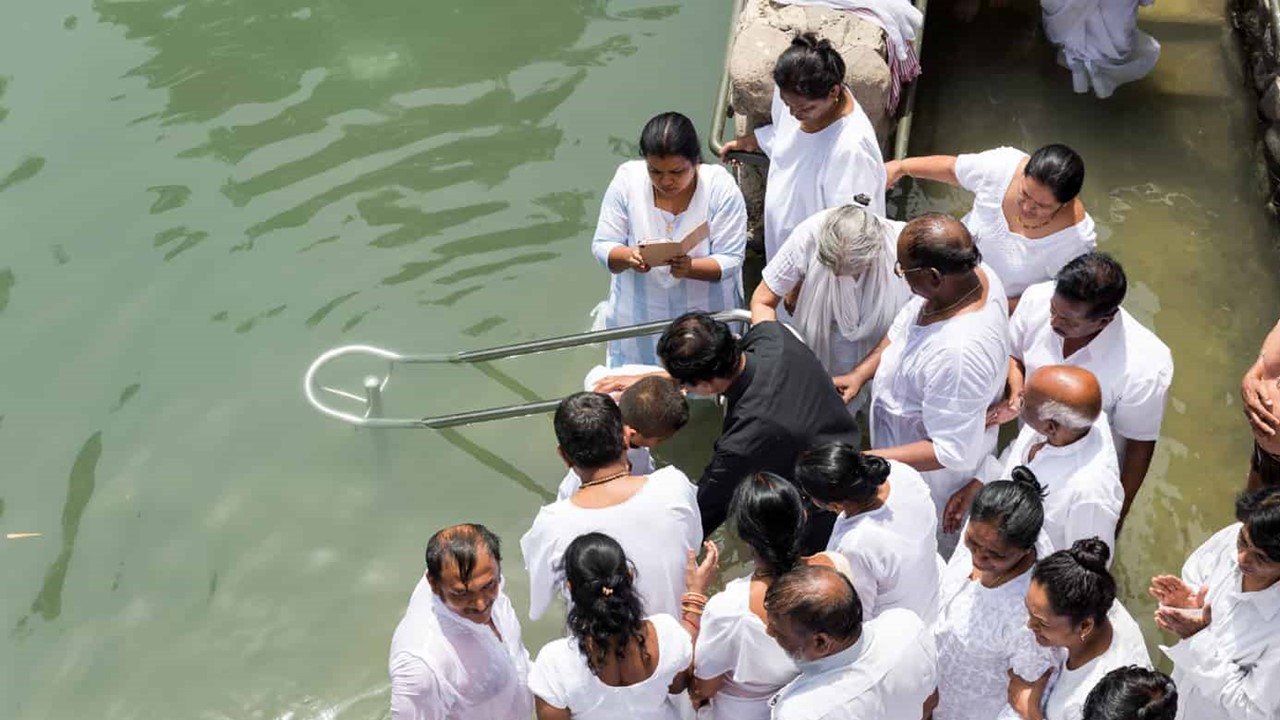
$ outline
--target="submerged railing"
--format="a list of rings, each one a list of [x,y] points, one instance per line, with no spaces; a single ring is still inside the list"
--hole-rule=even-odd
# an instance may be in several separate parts
[[[378,428],[423,428],[440,429],[488,421],[520,417],[553,411],[560,399],[538,401],[508,406],[417,418],[383,418],[383,396],[397,364],[471,364],[565,349],[614,340],[661,333],[670,323],[669,319],[629,326],[599,330],[485,349],[452,353],[403,354],[370,345],[348,345],[328,350],[311,363],[304,377],[304,393],[309,403],[322,414],[359,427]],[[388,362],[385,376],[369,375],[363,379],[363,395],[320,384],[317,376],[324,366],[340,358],[353,356],[371,357]],[[712,314],[714,318],[723,322],[749,324],[750,312],[744,309],[734,309]],[[330,406],[321,400],[325,393],[356,403],[364,408],[359,412],[350,412]]]

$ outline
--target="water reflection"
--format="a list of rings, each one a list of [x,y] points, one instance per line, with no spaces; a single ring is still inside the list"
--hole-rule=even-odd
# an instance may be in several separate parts
[[[438,435],[448,442],[472,457],[478,462],[536,496],[538,502],[545,504],[555,501],[555,493],[544,488],[523,471],[495,453],[464,436],[458,431],[450,428],[437,431]]]
[[[62,515],[62,545],[61,552],[47,570],[44,582],[36,598],[31,605],[30,612],[38,614],[46,621],[55,620],[62,612],[62,594],[82,517],[95,489],[97,464],[102,452],[101,430],[88,438],[77,455],[68,480],[68,488]],[[28,617],[24,616],[18,623],[18,630],[26,626]]]

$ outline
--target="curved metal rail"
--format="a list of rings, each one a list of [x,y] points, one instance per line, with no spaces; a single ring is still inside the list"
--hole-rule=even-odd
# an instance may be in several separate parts
[[[732,53],[735,27],[746,0],[734,0],[729,35],[726,45],[723,72],[712,114],[712,127],[708,140],[708,148],[719,158],[723,148],[722,139],[727,119],[733,116],[733,110],[729,102],[731,83],[729,64]],[[894,150],[893,159],[902,160],[907,154],[918,82],[917,78],[908,88],[904,106],[894,134]],[[744,163],[768,166],[768,158],[762,153],[734,152],[732,158]],[[923,29],[914,42],[917,57],[922,57]],[[927,0],[913,0],[914,5],[927,17]],[[1274,4],[1280,0],[1271,0]]]
[[[659,321],[642,324],[587,332],[479,350],[452,353],[404,354],[369,345],[351,345],[334,348],[320,355],[308,368],[304,377],[304,393],[308,402],[322,414],[359,427],[380,428],[425,428],[440,429],[494,420],[512,418],[553,411],[560,400],[545,400],[501,407],[418,418],[382,418],[382,395],[397,364],[470,364],[564,349],[607,341],[661,333],[671,321]],[[351,356],[371,357],[388,362],[385,376],[370,375],[363,379],[364,396],[320,384],[317,375],[324,366],[337,359]],[[364,405],[361,413],[346,411],[327,404],[320,399],[326,393]],[[713,314],[714,318],[723,322],[750,323],[750,312],[744,309],[734,309]]]

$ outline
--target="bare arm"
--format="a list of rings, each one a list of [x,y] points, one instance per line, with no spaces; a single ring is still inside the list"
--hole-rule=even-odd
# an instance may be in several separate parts
[[[1120,471],[1120,480],[1124,489],[1125,497],[1120,516],[1120,523],[1123,523],[1132,503],[1145,479],[1153,457],[1156,441],[1141,441],[1124,439],[1123,461]]]
[[[868,450],[867,453],[888,459],[895,460],[911,466],[918,471],[922,472],[941,469],[944,467],[937,457],[933,442],[929,440],[921,440],[912,443],[886,448]]]
[[[842,395],[846,403],[850,402],[858,393],[864,385],[872,379],[877,371],[883,352],[891,344],[887,335],[865,359],[847,373],[833,377],[833,382]]]
[[[782,298],[771,290],[765,282],[761,281],[757,286],[750,300],[751,321],[753,325],[767,321],[773,321],[777,319],[776,310]]]
[[[1264,340],[1257,361],[1246,371],[1241,384],[1241,394],[1244,405],[1244,412],[1255,432],[1267,436],[1274,435],[1280,426],[1280,417],[1275,412],[1272,401],[1262,387],[1267,381],[1267,367],[1280,367],[1280,322],[1268,334]]]
[[[753,131],[745,135],[734,139],[728,142],[723,145],[720,157],[721,162],[725,162],[729,152],[737,151],[740,152],[761,152],[761,148]]]
[[[640,255],[638,248],[623,245],[619,245],[610,249],[607,259],[607,265],[610,272],[617,274],[629,270],[633,270],[644,273],[649,271],[650,267]]]
[[[955,173],[956,156],[948,156],[938,155],[934,156],[913,157],[886,163],[887,183],[891,188],[903,177],[912,177],[940,182],[959,187],[960,183]]]
[[[537,720],[571,720],[571,714],[568,708],[557,708],[545,702],[539,697],[535,696],[535,710]]]
[[[708,679],[703,679],[692,676],[689,688],[689,692],[695,708],[700,707],[717,694],[729,676],[725,674],[714,678]]]
[[[672,277],[706,281],[717,281],[721,279],[721,268],[719,263],[712,257],[689,258],[686,254],[672,259],[670,265]]]

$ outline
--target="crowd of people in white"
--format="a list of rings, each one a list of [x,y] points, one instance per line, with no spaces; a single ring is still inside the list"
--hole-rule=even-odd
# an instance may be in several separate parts
[[[613,277],[602,320],[609,327],[676,317],[661,336],[611,342],[607,367],[588,378],[588,389],[562,400],[553,418],[558,451],[569,469],[556,501],[542,508],[520,543],[533,620],[564,598],[567,633],[530,658],[505,588],[500,540],[480,524],[455,525],[437,532],[426,545],[426,572],[391,643],[392,715],[395,720],[609,718],[1047,720],[1275,720],[1280,717],[1280,489],[1266,470],[1280,418],[1272,413],[1280,355],[1251,368],[1242,388],[1258,442],[1254,486],[1238,497],[1236,519],[1193,552],[1179,575],[1157,575],[1150,586],[1173,677],[1155,670],[1140,628],[1118,599],[1110,569],[1119,530],[1151,464],[1173,371],[1170,349],[1122,308],[1128,282],[1120,263],[1095,249],[1095,225],[1080,199],[1085,163],[1061,144],[884,162],[870,123],[846,85],[844,62],[825,40],[801,34],[776,63],[773,125],[726,144],[726,151],[763,151],[770,161],[764,220],[764,278],[749,299],[752,327],[740,337],[707,313],[743,305],[741,269],[747,237],[743,197],[724,168],[704,165],[693,124],[677,112],[655,116],[640,134],[641,159],[622,164],[606,192],[591,251]],[[722,397],[725,423],[698,483],[674,466],[657,468],[648,450],[680,430],[689,418],[685,394]],[[932,212],[901,223],[883,218],[886,191],[906,176],[956,185],[975,194],[964,220]],[[751,571],[715,592],[719,547],[707,539],[724,521],[751,559]],[[1109,94],[1119,71],[1063,50],[1078,83]],[[645,243],[693,235],[705,225],[704,240],[658,267],[646,262]],[[1017,422],[1015,439],[997,454],[998,428]]]

